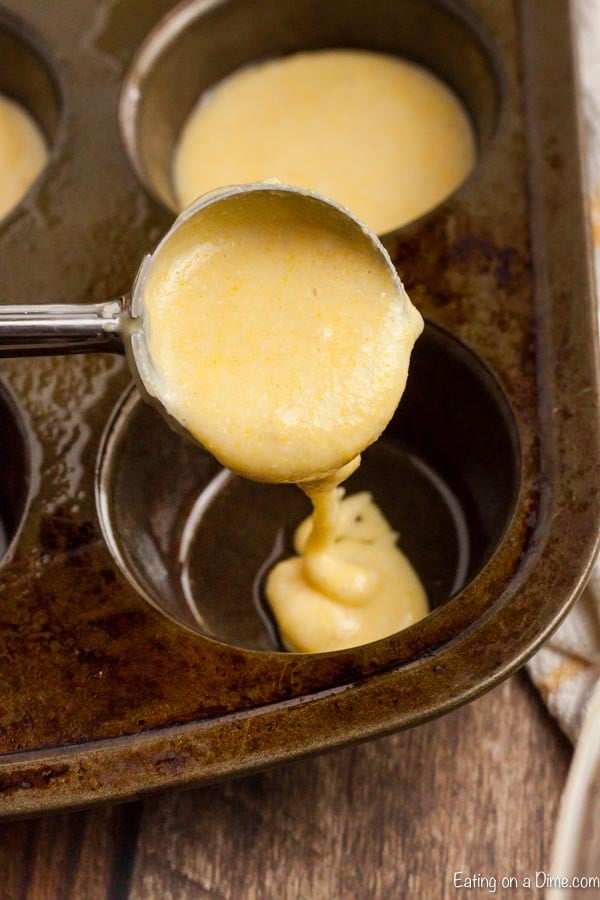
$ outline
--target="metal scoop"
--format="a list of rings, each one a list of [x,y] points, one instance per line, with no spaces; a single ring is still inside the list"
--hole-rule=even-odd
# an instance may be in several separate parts
[[[192,221],[196,222],[208,208],[218,204],[229,204],[232,216],[241,198],[269,193],[282,198],[282,202],[298,204],[298,215],[335,228],[343,228],[374,247],[400,284],[388,254],[374,233],[342,206],[315,193],[272,181],[222,188],[204,195],[182,212],[152,254],[147,255],[142,262],[130,294],[99,304],[49,304],[0,306],[0,357],[12,357],[100,352],[125,352],[133,375],[144,398],[156,406],[171,425],[188,434],[168,413],[160,397],[159,382],[148,346],[144,306],[144,289],[153,262],[173,236]]]

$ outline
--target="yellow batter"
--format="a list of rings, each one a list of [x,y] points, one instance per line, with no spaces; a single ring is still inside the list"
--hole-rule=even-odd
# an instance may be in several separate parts
[[[414,569],[396,544],[398,538],[368,492],[359,493],[345,498],[342,488],[330,492],[328,484],[310,488],[302,486],[314,502],[314,513],[297,528],[294,543],[298,556],[279,562],[268,576],[266,594],[278,624],[282,639],[288,649],[303,652],[317,652],[343,649],[376,640],[405,628],[426,615],[429,610],[426,593]]]
[[[294,194],[265,188],[205,207],[163,243],[154,256],[144,288],[147,340],[158,384],[154,388],[172,415],[226,467],[247,477],[266,482],[297,482],[314,501],[314,525],[300,528],[296,545],[303,558],[280,563],[269,576],[267,594],[288,646],[308,652],[360,644],[394,632],[427,613],[426,596],[413,570],[395,546],[396,537],[366,494],[342,502],[340,484],[358,465],[360,452],[377,438],[394,412],[405,387],[411,350],[423,327],[422,318],[410,302],[383,248],[377,248],[358,224],[314,200],[304,204],[300,215]],[[353,520],[354,510],[360,510],[361,522]]]
[[[419,217],[445,199],[463,181],[474,165],[475,143],[471,124],[459,100],[443,82],[426,70],[410,62],[384,54],[355,50],[325,50],[296,54],[238,70],[202,97],[185,124],[175,152],[173,178],[180,209],[208,190],[225,185],[258,181],[269,178],[311,189],[346,206],[380,235]]]
[[[4,96],[0,95],[0,219],[7,215],[20,201],[46,164],[48,154],[46,144],[41,132],[35,122],[21,106]]]

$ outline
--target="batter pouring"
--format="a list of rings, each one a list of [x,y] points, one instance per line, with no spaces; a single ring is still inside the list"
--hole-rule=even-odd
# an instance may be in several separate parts
[[[299,529],[295,543],[301,557],[278,564],[267,581],[267,595],[289,648],[305,651],[329,650],[359,644],[395,632],[428,612],[425,594],[411,566],[396,547],[396,537],[367,494],[342,500],[340,485],[359,464],[359,454],[379,436],[394,412],[405,387],[411,350],[424,324],[410,301],[385,251],[357,223],[315,196],[299,208],[294,194],[264,185],[250,192],[209,205],[172,234],[155,252],[144,289],[145,327],[159,395],[171,414],[225,466],[240,474],[263,482],[297,482],[314,502],[313,520]]]

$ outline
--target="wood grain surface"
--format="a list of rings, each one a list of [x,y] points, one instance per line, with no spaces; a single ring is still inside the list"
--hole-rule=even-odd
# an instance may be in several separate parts
[[[459,890],[453,886],[453,874],[522,877],[548,870],[551,840],[560,794],[570,759],[570,747],[546,712],[524,673],[520,673],[483,698],[420,728],[232,782],[185,793],[164,795],[141,803],[0,826],[0,899],[5,900],[191,900],[199,897],[220,900],[386,900],[490,897],[488,889]],[[537,890],[497,888],[496,897],[541,897]]]

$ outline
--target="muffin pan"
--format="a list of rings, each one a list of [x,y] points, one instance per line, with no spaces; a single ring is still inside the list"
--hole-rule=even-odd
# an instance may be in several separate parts
[[[167,787],[197,784],[424,721],[485,691],[520,665],[558,624],[584,583],[599,537],[599,437],[595,310],[588,256],[568,3],[548,0],[541,20],[534,1],[350,0],[324,5],[316,0],[194,0],[174,9],[167,0],[104,2],[57,0],[50,15],[42,0],[8,0],[0,14],[0,89],[23,103],[43,126],[53,151],[48,166],[17,210],[0,223],[2,302],[103,301],[128,289],[143,254],[155,244],[173,219],[168,163],[178,129],[202,89],[249,61],[305,48],[353,46],[398,53],[427,66],[454,87],[472,116],[479,141],[479,161],[468,181],[434,212],[384,238],[412,299],[430,321],[415,353],[406,396],[381,442],[370,450],[351,488],[372,488],[427,585],[435,610],[407,631],[353,650],[304,656],[282,652],[261,602],[265,561],[284,551],[293,527],[305,512],[299,491],[251,484],[225,474],[209,456],[176,436],[133,392],[123,359],[112,355],[6,360],[0,365],[0,505],[5,551],[0,570],[0,810],[8,817],[128,798]]]

